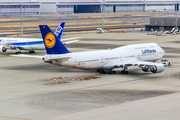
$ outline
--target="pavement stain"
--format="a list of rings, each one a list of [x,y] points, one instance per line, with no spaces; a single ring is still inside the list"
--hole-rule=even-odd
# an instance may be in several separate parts
[[[59,80],[68,80],[79,81],[83,81],[97,79],[101,78],[99,77],[86,77],[76,78],[62,77],[53,77],[54,78],[39,79],[42,81],[60,81],[60,82],[55,82],[44,84],[47,85],[52,85],[65,84],[70,82],[68,82],[61,81]],[[90,86],[85,86],[88,87]]]

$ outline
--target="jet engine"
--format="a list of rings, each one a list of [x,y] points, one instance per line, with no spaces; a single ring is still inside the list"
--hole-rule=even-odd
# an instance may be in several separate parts
[[[161,66],[154,66],[150,67],[150,71],[153,73],[159,73],[164,71],[164,66],[163,65]]]
[[[6,50],[7,50],[4,46],[0,45],[0,52],[6,52]]]
[[[143,65],[142,70],[145,72],[150,72],[150,69],[148,67],[144,66]]]

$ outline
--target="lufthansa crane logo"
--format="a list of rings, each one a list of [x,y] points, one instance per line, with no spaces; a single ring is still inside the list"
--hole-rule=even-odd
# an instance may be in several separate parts
[[[47,34],[45,38],[45,44],[47,48],[53,48],[56,42],[56,39],[53,33],[52,34],[51,32]]]

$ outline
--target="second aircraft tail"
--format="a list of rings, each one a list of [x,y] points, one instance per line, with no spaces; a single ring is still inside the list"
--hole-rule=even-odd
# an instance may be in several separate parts
[[[57,37],[60,41],[61,39],[61,37],[64,29],[65,23],[66,22],[62,22],[54,32],[54,33]]]

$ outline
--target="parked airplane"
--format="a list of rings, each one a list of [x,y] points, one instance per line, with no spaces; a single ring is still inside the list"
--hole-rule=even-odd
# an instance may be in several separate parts
[[[15,55],[13,56],[24,57],[31,57],[43,59],[45,63],[48,63],[58,65],[64,67],[68,67],[80,69],[97,69],[97,73],[98,72],[102,74],[106,73],[109,74],[113,74],[117,73],[113,70],[116,68],[122,68],[121,74],[128,74],[128,67],[132,66],[136,66],[139,67],[145,72],[159,73],[164,71],[164,65],[159,63],[154,62],[163,57],[165,53],[163,49],[155,43],[129,45],[109,50],[87,51],[89,52],[75,52],[73,53],[68,50],[58,39],[47,25],[39,25],[44,42],[45,46],[47,54],[48,55],[40,56],[19,55]]]
[[[22,53],[19,51],[24,50],[29,50],[29,53],[35,53],[34,49],[35,50],[43,50],[45,49],[43,40],[41,39],[25,38],[0,38],[0,52],[6,52],[7,49],[16,50],[18,51],[15,53]],[[61,40],[61,36],[62,32],[60,32],[64,29],[65,23],[66,22],[62,22],[55,31],[54,33],[57,37],[58,39],[62,41],[64,45],[79,41],[80,40],[74,40],[72,39],[77,39],[81,37],[70,38],[64,39]],[[72,40],[73,41],[68,41],[68,40]],[[64,42],[65,41],[67,42]]]

